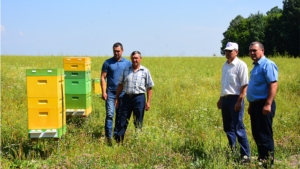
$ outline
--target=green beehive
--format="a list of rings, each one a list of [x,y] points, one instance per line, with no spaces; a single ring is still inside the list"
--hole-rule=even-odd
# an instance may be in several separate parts
[[[86,94],[90,92],[91,92],[91,80],[90,80],[86,78],[84,79],[65,79],[65,92],[66,90],[65,94]]]
[[[66,109],[84,109],[89,108],[92,104],[92,98],[91,93],[86,93],[88,94],[67,94],[65,95],[66,105]]]
[[[64,72],[65,76],[65,79],[86,79],[90,80],[91,78],[91,72],[89,71],[66,71]]]

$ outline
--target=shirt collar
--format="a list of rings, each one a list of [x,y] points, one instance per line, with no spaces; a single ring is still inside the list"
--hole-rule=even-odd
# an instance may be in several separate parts
[[[238,61],[238,57],[234,57],[236,58],[231,62],[233,65],[236,65]]]
[[[256,64],[262,64],[260,63],[264,62],[265,58],[266,60],[265,56],[263,56],[256,62],[258,63],[253,62],[254,66]]]
[[[125,58],[121,57],[120,61],[117,61],[113,56],[114,61],[117,62],[123,62],[125,60],[123,59]]]
[[[145,67],[141,65],[140,66],[138,70],[143,70]],[[133,67],[132,66],[128,67],[131,68],[133,71]]]
[[[230,64],[236,65],[238,61],[238,57],[235,57],[233,61],[232,62],[228,64],[228,61],[225,62],[229,65]]]

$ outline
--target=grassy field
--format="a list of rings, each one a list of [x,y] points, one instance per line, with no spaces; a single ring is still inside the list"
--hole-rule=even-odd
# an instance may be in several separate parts
[[[112,147],[107,146],[104,139],[104,126],[105,112],[104,103],[99,96],[93,94],[93,112],[89,117],[68,119],[66,135],[58,141],[46,139],[31,143],[27,135],[27,114],[26,77],[25,70],[31,68],[63,68],[63,56],[46,56],[40,57],[18,56],[1,56],[1,168],[154,168],[158,169],[171,168],[257,168],[257,162],[255,158],[257,151],[251,132],[251,128],[248,114],[246,112],[244,118],[253,157],[252,163],[244,166],[234,161],[234,157],[227,158],[229,149],[226,136],[223,132],[221,114],[216,105],[219,97],[220,89],[221,68],[226,58],[184,57],[144,57],[142,61],[143,65],[150,69],[155,84],[151,109],[145,115],[143,133],[136,134],[131,120],[123,145],[119,146],[114,143]],[[277,65],[279,69],[279,86],[276,98],[277,109],[273,124],[275,144],[275,168],[300,168],[300,72],[300,59],[278,57],[272,59]],[[107,57],[92,57],[92,78],[99,78],[102,64]],[[243,59],[247,64],[250,72],[252,68],[252,62],[248,57]]]

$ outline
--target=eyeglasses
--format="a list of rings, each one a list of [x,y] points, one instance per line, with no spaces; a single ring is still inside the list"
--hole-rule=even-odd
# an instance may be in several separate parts
[[[250,52],[254,52],[254,53],[258,50],[252,49],[248,51]]]
[[[225,52],[227,52],[231,53],[233,50],[225,50]]]

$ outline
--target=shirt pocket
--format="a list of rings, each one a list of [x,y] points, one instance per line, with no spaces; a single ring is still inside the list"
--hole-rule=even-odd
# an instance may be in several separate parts
[[[235,85],[236,83],[237,78],[237,74],[230,72],[228,72],[227,79],[229,84]]]
[[[145,73],[144,75],[143,73],[140,78],[139,78],[137,82],[137,86],[141,87],[145,87],[146,77]]]

